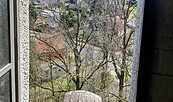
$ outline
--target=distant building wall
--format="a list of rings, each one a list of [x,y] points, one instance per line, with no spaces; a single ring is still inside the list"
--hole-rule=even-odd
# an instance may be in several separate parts
[[[57,1],[55,0],[40,0],[39,2],[43,9],[52,9],[56,10],[57,6],[58,8]]]

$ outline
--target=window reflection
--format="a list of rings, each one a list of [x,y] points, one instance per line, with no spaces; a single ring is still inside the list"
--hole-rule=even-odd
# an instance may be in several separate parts
[[[9,31],[8,22],[9,24],[8,19],[8,4],[7,0],[0,0],[0,69],[5,66],[5,65],[9,63]]]
[[[10,93],[11,95],[10,86],[10,72],[7,72],[7,73],[0,77],[0,102],[10,102]]]

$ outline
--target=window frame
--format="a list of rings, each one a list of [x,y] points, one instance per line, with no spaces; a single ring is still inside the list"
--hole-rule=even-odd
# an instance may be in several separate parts
[[[10,98],[12,102],[16,102],[16,88],[15,81],[16,83],[15,78],[15,68],[16,70],[15,65],[15,55],[14,40],[14,28],[15,30],[14,26],[15,28],[14,23],[14,8],[13,10],[14,6],[14,1],[12,0],[7,0],[8,10],[8,21],[9,19],[8,23],[9,21],[8,27],[9,25],[9,38],[10,50],[9,48],[10,54],[10,62],[4,66],[4,67],[0,69],[0,77],[1,77],[7,73],[8,72],[10,72],[10,82],[11,80],[10,84],[11,83],[10,87],[11,89],[10,88],[11,93]]]
[[[15,40],[14,42],[15,29],[14,31],[15,27],[14,22],[14,0],[8,0],[10,1],[9,4],[9,10],[10,14],[9,12],[10,20],[10,39],[11,43],[10,41],[11,45],[10,44],[11,50],[10,48],[11,52],[11,66],[12,64],[11,71],[11,83],[12,87],[11,85],[12,95],[12,102],[16,102],[16,86],[15,81],[16,83],[15,74],[15,68],[16,70],[15,63],[15,50],[14,46],[15,42],[14,44]]]

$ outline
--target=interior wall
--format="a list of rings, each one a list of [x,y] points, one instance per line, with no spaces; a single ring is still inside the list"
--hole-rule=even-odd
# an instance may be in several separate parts
[[[144,19],[143,29],[142,36],[141,52],[139,68],[138,80],[137,97],[137,102],[173,102],[173,0],[145,0]]]

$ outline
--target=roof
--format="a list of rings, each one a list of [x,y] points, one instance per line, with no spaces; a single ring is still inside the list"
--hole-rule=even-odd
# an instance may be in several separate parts
[[[56,35],[52,37],[45,41],[47,42],[52,46],[63,55],[65,55],[66,51],[66,49],[63,35]],[[55,53],[55,49],[54,51],[53,48],[52,48],[47,44],[42,41],[38,40],[35,40],[34,43],[36,50],[38,53],[43,54],[44,52],[44,54],[52,52],[53,53]]]

